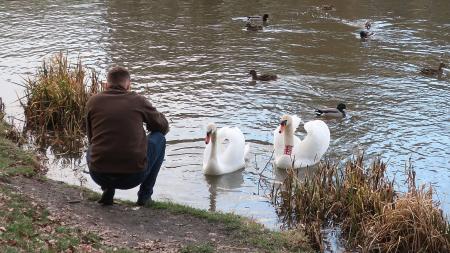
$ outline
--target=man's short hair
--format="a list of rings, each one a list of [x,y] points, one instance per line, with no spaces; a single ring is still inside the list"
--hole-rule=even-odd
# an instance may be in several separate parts
[[[111,68],[108,72],[107,77],[107,81],[110,87],[112,88],[116,87],[120,87],[125,88],[126,84],[126,81],[130,80],[130,75],[129,71],[125,68],[120,66],[118,66]]]

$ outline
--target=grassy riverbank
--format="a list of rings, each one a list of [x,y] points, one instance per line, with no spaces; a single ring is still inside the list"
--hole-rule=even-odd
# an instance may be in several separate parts
[[[82,252],[91,249],[101,249],[98,238],[95,234],[88,233],[70,228],[65,226],[59,221],[53,218],[45,208],[26,196],[22,195],[17,188],[12,185],[10,179],[15,176],[34,177],[39,181],[40,166],[34,155],[19,148],[12,142],[6,138],[12,130],[6,123],[0,121],[0,222],[0,252],[39,252],[43,251],[54,252],[61,252],[69,249]]]
[[[108,219],[100,213],[116,212],[100,206],[94,201],[98,198],[98,194],[87,189],[60,184],[45,178],[42,174],[43,170],[34,155],[19,148],[12,142],[6,138],[9,126],[0,121],[0,204],[1,208],[0,217],[0,252],[40,251],[59,252],[67,250],[69,252],[130,252],[148,250],[149,245],[127,246],[117,245],[109,238],[86,227],[71,224],[70,218],[80,216],[85,220],[89,213],[98,214],[91,220]],[[159,220],[170,218],[185,224],[166,224],[175,228],[159,228],[159,239],[152,238],[151,247],[163,247],[161,252],[237,252],[306,252],[310,250],[306,237],[300,232],[274,232],[266,230],[259,224],[237,215],[206,211],[167,202],[156,202],[150,206],[136,211],[142,213],[142,217],[161,216],[152,218]],[[185,241],[167,246],[154,246],[162,240],[175,236],[184,237],[180,235],[171,235],[170,232],[179,230],[177,226],[187,226],[191,225],[185,220],[193,222],[194,226],[187,233],[193,233],[192,242]],[[57,212],[59,206],[68,205],[67,196],[77,196],[82,195],[81,203],[69,205],[66,211]],[[127,213],[136,208],[130,202],[120,201],[115,207]],[[124,241],[131,239],[136,232],[131,221],[126,227]],[[208,231],[207,235],[221,239],[196,237],[202,230]],[[64,218],[68,209],[72,211],[68,219]],[[30,192],[33,197],[28,196],[27,188]],[[52,205],[58,207],[51,211]],[[112,226],[111,231],[118,228]],[[76,205],[82,205],[78,210]],[[46,195],[53,195],[46,199]],[[46,205],[52,201],[56,203]]]

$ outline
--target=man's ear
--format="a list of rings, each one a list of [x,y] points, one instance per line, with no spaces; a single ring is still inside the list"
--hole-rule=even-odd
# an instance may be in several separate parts
[[[109,84],[106,82],[101,82],[101,87],[102,85],[103,90],[105,90],[109,88]]]
[[[126,86],[127,84],[126,90],[131,90],[131,81],[129,80],[127,80]]]

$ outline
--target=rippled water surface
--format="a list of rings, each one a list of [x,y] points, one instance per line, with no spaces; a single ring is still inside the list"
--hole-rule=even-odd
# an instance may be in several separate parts
[[[328,121],[332,140],[327,156],[332,159],[349,157],[361,148],[370,156],[380,155],[389,160],[391,176],[403,170],[405,163],[411,158],[420,181],[434,184],[448,214],[450,209],[450,86],[448,71],[439,79],[417,75],[422,66],[436,67],[441,60],[449,64],[450,44],[450,4],[449,0],[425,1],[338,1],[335,11],[325,12],[318,10],[316,1],[204,1],[0,1],[0,74],[1,96],[5,101],[9,115],[20,118],[22,111],[16,100],[22,93],[21,87],[13,83],[22,83],[22,78],[33,73],[43,58],[61,50],[68,51],[74,60],[79,54],[85,63],[103,73],[114,64],[124,65],[132,71],[133,89],[149,98],[171,121],[166,160],[157,182],[155,197],[212,210],[231,211],[253,217],[271,227],[279,226],[277,216],[267,197],[267,189],[258,186],[260,170],[270,158],[273,129],[282,113],[298,114],[304,121],[314,119],[314,107],[334,107],[339,101],[347,104],[349,117],[341,121]],[[216,178],[206,178],[201,171],[204,130],[207,122],[240,127],[251,144],[251,159],[244,171]],[[49,177],[77,184],[86,169],[84,161],[51,160]],[[270,13],[270,25],[261,32],[247,32],[243,28],[246,15]],[[278,74],[278,81],[250,83],[248,73],[250,69]],[[370,41],[361,42],[357,35],[367,18],[372,20],[375,34]],[[135,200],[136,191],[120,191],[119,197]],[[275,179],[279,173],[270,167],[262,174]],[[84,184],[99,190],[90,180]]]

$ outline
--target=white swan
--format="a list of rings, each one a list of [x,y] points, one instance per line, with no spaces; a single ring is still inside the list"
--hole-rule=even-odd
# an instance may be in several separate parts
[[[330,142],[330,132],[327,125],[322,120],[315,120],[307,122],[304,126],[307,134],[303,140],[300,140],[294,133],[301,121],[301,119],[294,115],[283,115],[280,124],[274,132],[274,147],[275,165],[279,168],[290,168],[292,167],[297,168],[309,166],[316,164],[327,150]]]
[[[207,131],[205,140],[206,146],[203,159],[203,172],[207,175],[220,175],[230,173],[236,171],[245,167],[245,159],[249,151],[249,145],[245,143],[245,138],[241,130],[235,127],[225,127],[218,129],[214,123],[210,123],[207,127]]]

